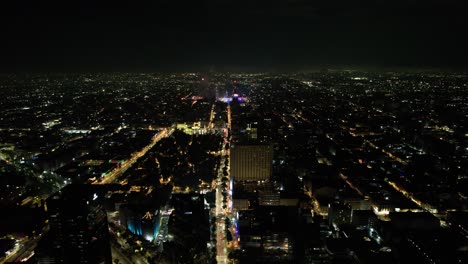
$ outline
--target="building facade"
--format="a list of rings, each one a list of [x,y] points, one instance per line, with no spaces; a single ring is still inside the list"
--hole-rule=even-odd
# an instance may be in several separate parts
[[[235,181],[269,181],[272,171],[273,149],[271,145],[236,145],[231,148],[231,175]]]

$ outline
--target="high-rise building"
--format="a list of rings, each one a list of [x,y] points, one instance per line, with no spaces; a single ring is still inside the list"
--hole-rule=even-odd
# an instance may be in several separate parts
[[[153,241],[157,236],[159,231],[161,219],[161,215],[159,210],[148,210],[144,209],[140,206],[125,205],[120,207],[120,219],[122,224],[127,227],[128,230],[134,234],[142,237],[148,241]]]
[[[238,226],[240,238],[240,247],[245,254],[245,258],[241,258],[240,263],[251,263],[252,259],[248,256],[255,256],[258,263],[298,263],[294,258],[295,231],[296,226],[291,224],[290,220],[296,216],[297,212],[297,207],[273,206],[260,206],[255,210],[239,211],[239,217]]]
[[[271,145],[234,145],[231,150],[231,175],[235,181],[267,181],[271,178],[272,171],[273,149]]]
[[[43,241],[42,246],[38,247],[38,263],[88,263],[111,264],[112,260],[109,237],[107,218],[105,210],[98,201],[98,195],[81,185],[69,185],[57,193],[49,197],[46,203],[49,220],[50,229],[47,235],[47,246]]]
[[[269,190],[265,190],[263,191],[259,191],[258,193],[259,205],[262,206],[279,206],[280,204],[280,192],[278,191]]]
[[[250,140],[257,140],[258,138],[258,132],[257,134],[258,128],[258,122],[255,122],[247,124],[247,128],[246,129],[249,141]]]

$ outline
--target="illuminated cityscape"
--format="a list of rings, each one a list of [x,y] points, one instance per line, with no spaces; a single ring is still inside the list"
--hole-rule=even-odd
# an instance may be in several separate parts
[[[182,0],[137,2],[65,1],[58,3],[25,0],[2,2],[0,56],[0,263],[59,264],[214,264],[457,264],[468,263],[468,69],[468,7],[463,1],[449,0],[346,0],[323,1],[293,0]]]
[[[294,74],[246,74],[211,73],[210,85],[221,97],[209,99],[198,95],[203,83],[200,74],[150,74],[2,75],[1,153],[2,173],[1,205],[10,215],[2,219],[2,263],[25,260],[40,263],[63,263],[58,259],[74,255],[65,248],[105,241],[115,263],[166,263],[189,262],[248,263],[254,259],[265,262],[302,263],[405,263],[401,258],[428,263],[463,263],[466,259],[468,129],[467,75],[459,73],[409,72],[320,71]],[[70,225],[68,219],[79,219],[83,213],[104,234],[87,238],[83,233],[74,240],[82,224]],[[56,253],[48,246],[58,244],[63,253]],[[110,230],[103,232],[103,223]]]

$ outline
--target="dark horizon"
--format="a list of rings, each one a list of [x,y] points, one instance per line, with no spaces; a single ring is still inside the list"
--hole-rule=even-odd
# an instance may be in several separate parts
[[[4,4],[2,18],[3,41],[0,45],[2,58],[0,72],[32,72],[157,71],[199,71],[233,69],[243,69],[257,71],[283,71],[306,70],[312,68],[359,68],[466,69],[468,65],[468,47],[466,7],[461,1],[385,1],[334,1],[330,3],[311,3],[301,0],[279,1],[216,1],[206,0],[197,2],[175,1],[160,1],[150,4],[128,5],[94,3],[90,1],[57,4],[43,3]]]

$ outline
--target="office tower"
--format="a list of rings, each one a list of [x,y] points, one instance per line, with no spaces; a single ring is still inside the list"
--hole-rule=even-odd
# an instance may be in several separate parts
[[[273,150],[271,145],[234,145],[231,150],[231,174],[235,181],[267,181],[271,178],[272,170]]]
[[[263,191],[259,191],[259,198],[258,196],[260,206],[279,206],[280,204],[280,192],[278,191],[269,190],[265,190]]]
[[[99,199],[98,195],[82,185],[68,185],[64,189],[48,198],[46,203],[49,220],[50,230],[46,237],[38,248],[38,263],[87,263],[112,264],[107,218],[106,213],[103,207],[98,203]]]
[[[161,220],[161,215],[159,210],[148,210],[140,206],[129,205],[125,205],[120,207],[120,217],[122,225],[126,226],[129,231],[134,234],[142,237],[148,241],[153,241],[156,237],[159,231]]]
[[[258,122],[255,122],[247,124],[247,128],[246,129],[249,141],[250,140],[257,140],[258,136],[258,132],[257,134],[258,128]]]
[[[294,260],[294,250],[296,226],[291,224],[290,219],[295,218],[297,214],[297,207],[271,206],[261,206],[254,210],[243,211],[239,212],[239,219],[238,224],[240,239],[240,247],[245,254],[244,258],[241,258],[240,263],[250,263],[252,259],[248,256],[255,256],[259,263],[299,263]]]

